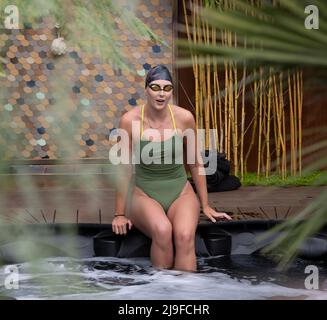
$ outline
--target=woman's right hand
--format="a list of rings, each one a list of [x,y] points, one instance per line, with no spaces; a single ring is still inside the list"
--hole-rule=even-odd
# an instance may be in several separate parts
[[[132,222],[124,216],[123,215],[121,216],[115,216],[112,222],[112,229],[114,233],[119,234],[127,234],[127,229],[126,225],[128,224],[130,230],[132,226]]]

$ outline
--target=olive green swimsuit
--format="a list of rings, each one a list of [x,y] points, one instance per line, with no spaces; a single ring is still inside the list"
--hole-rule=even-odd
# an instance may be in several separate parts
[[[174,135],[170,138],[163,141],[152,141],[142,139],[143,133],[144,109],[144,104],[141,111],[141,129],[140,142],[136,146],[136,153],[140,160],[135,166],[135,184],[145,192],[150,197],[159,202],[165,211],[167,212],[173,201],[178,198],[184,187],[187,181],[187,175],[183,163],[183,137],[179,134],[177,132],[175,121],[170,105],[168,105],[175,131]]]

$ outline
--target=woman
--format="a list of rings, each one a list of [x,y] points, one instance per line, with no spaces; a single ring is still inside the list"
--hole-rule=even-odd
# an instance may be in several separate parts
[[[151,252],[151,262],[155,268],[171,268],[188,271],[196,271],[195,236],[200,210],[200,203],[187,177],[183,163],[175,160],[184,156],[188,151],[195,154],[196,163],[188,163],[199,197],[203,212],[211,221],[216,222],[215,218],[232,219],[225,213],[217,212],[209,206],[205,175],[199,175],[200,161],[195,143],[187,142],[181,133],[188,129],[196,130],[195,123],[193,116],[189,111],[177,106],[169,104],[173,90],[173,82],[169,70],[161,64],[149,70],[145,83],[146,104],[140,107],[136,107],[123,115],[120,121],[119,128],[127,131],[129,138],[128,149],[132,152],[132,144],[136,145],[136,154],[143,155],[147,147],[152,146],[152,156],[162,161],[168,153],[171,157],[173,163],[149,163],[141,157],[140,163],[135,165],[135,186],[132,194],[129,220],[125,215],[125,206],[128,186],[132,172],[132,166],[128,165],[123,171],[125,179],[120,183],[116,195],[116,212],[112,224],[113,231],[118,234],[126,234],[128,227],[134,226],[152,239]],[[134,130],[132,135],[132,121],[140,123],[140,133],[135,137]],[[167,138],[166,132],[168,128],[170,133]],[[172,150],[171,146],[175,146],[175,151]],[[165,129],[165,139],[162,138]],[[158,134],[153,133],[154,128]]]

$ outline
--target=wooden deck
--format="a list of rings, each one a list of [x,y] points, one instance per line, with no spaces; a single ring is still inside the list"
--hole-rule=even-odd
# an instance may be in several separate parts
[[[10,191],[0,191],[0,197],[1,211],[0,218],[3,223],[15,224],[18,223],[36,223],[40,224],[51,223],[95,223],[104,224],[111,223],[113,217],[115,196],[114,189],[109,187],[105,188],[94,188],[82,189],[81,187],[75,188],[70,188],[51,187],[47,188],[39,188],[28,192],[12,190]],[[252,219],[283,219],[288,218],[300,212],[309,202],[314,200],[327,186],[319,187],[306,186],[294,187],[265,187],[253,186],[243,187],[233,191],[209,193],[209,199],[210,205],[220,211],[231,213],[235,220]],[[202,215],[199,223],[206,220]]]

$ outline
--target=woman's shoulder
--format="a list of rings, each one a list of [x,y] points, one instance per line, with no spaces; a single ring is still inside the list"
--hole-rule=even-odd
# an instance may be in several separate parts
[[[192,122],[194,118],[193,113],[188,110],[179,106],[175,105],[171,105],[172,109],[172,110],[177,121],[181,122],[179,123],[185,123],[187,126],[191,120]]]
[[[139,120],[140,116],[140,106],[136,106],[134,107],[128,111],[123,112],[121,116],[121,120],[126,122],[130,122],[131,123],[132,121]]]
[[[118,127],[125,130],[130,134],[132,133],[132,127],[133,121],[135,121],[139,120],[140,116],[139,115],[139,107],[137,106],[127,111],[122,112],[119,120],[119,124]]]

